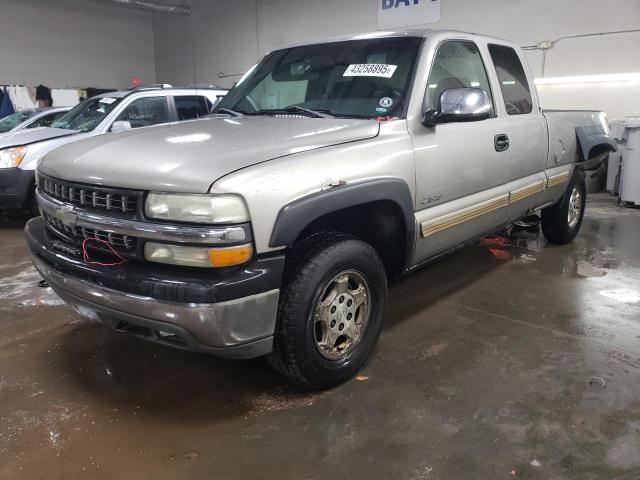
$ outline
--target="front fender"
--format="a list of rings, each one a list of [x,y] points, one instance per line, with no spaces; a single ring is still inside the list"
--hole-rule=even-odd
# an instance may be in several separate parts
[[[283,207],[279,212],[270,239],[269,246],[273,248],[288,246],[292,244],[303,230],[314,221],[327,214],[346,208],[378,201],[390,201],[396,204],[402,212],[408,241],[412,242],[415,237],[415,221],[412,196],[409,187],[404,180],[396,179],[377,179],[373,180],[351,184],[315,193],[296,200]]]

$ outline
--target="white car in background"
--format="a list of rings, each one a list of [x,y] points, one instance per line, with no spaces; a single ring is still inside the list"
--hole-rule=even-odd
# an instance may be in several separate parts
[[[0,208],[6,210],[20,210],[27,209],[36,215],[34,172],[39,160],[46,154],[63,145],[90,137],[160,124],[190,120],[208,115],[221,98],[226,95],[227,90],[212,86],[193,86],[182,88],[175,88],[168,85],[154,85],[97,95],[82,102],[52,123],[50,127],[36,128],[0,135]]]
[[[22,110],[0,119],[0,136],[7,133],[42,127],[49,127],[52,123],[63,115],[73,107],[68,106],[63,107],[54,107],[38,109],[37,108]]]

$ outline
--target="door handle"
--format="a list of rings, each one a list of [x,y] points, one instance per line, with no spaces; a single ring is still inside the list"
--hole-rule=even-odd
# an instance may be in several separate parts
[[[497,152],[501,152],[505,151],[509,149],[510,143],[508,135],[504,134],[499,134],[494,137],[494,141],[495,149]]]

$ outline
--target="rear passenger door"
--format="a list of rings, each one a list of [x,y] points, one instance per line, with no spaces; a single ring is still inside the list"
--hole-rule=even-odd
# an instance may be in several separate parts
[[[539,204],[546,181],[545,171],[548,143],[546,122],[540,110],[538,101],[531,77],[524,68],[525,64],[515,49],[508,45],[489,43],[488,48],[500,87],[500,92],[508,119],[509,148],[508,152],[509,164],[509,181],[510,203],[508,211],[509,220],[517,220]]]

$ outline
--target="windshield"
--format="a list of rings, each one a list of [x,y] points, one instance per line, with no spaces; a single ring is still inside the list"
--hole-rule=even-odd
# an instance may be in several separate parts
[[[75,107],[57,120],[52,123],[50,127],[76,130],[82,132],[93,131],[100,123],[115,107],[121,100],[121,98],[111,97],[95,97],[86,100]]]
[[[374,118],[378,116],[402,116],[408,97],[408,91],[422,38],[379,38],[303,46],[277,51],[267,56],[226,95],[216,107],[216,111],[225,109],[248,115],[272,115],[285,113],[304,116],[302,109],[291,109],[298,107],[338,117],[361,118]]]
[[[27,110],[21,111],[0,119],[0,133],[4,133],[8,132],[37,113],[37,109],[31,109]]]

